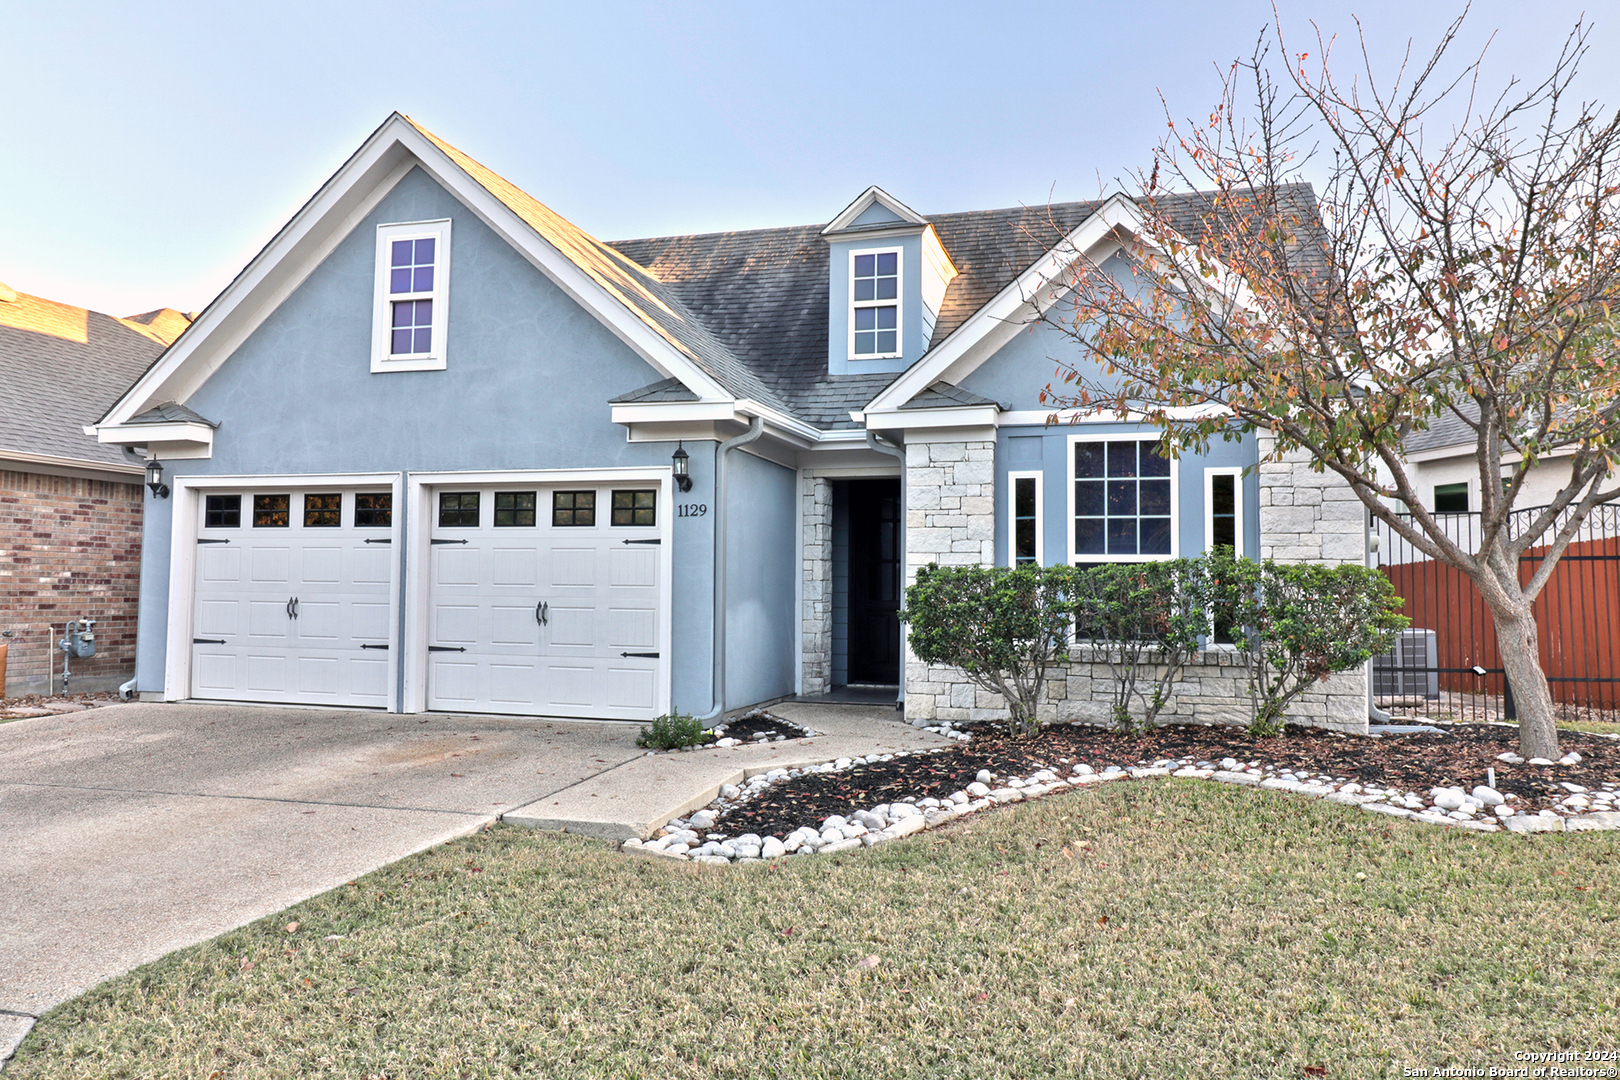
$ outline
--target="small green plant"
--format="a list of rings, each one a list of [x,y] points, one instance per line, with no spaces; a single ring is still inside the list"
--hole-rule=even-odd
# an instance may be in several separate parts
[[[635,744],[644,749],[666,750],[698,745],[708,741],[708,733],[701,721],[691,715],[677,712],[656,717],[650,726],[643,726]]]
[[[1254,715],[1248,731],[1252,737],[1269,737],[1282,733],[1287,706],[1314,683],[1357,666],[1388,649],[1409,620],[1397,613],[1402,604],[1385,575],[1358,564],[1337,565],[1261,563],[1235,556],[1223,548],[1209,559],[1211,590],[1216,625],[1228,629],[1246,663]]]
[[[1030,735],[1039,730],[1037,708],[1044,695],[1047,669],[1067,659],[1073,609],[1073,569],[1067,566],[953,567],[928,566],[919,571],[916,582],[908,588],[901,618],[909,624],[909,641],[913,652],[923,662],[956,666],[977,686],[1002,695],[1009,710],[1008,728],[1012,735]]]

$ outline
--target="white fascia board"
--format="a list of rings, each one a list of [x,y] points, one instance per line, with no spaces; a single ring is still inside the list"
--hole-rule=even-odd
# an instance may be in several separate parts
[[[662,423],[710,422],[734,419],[738,404],[732,400],[714,401],[650,403],[621,403],[611,405],[611,418],[614,423],[624,425]]]
[[[948,408],[875,411],[871,409],[865,410],[864,419],[866,430],[923,430],[941,428],[974,427],[997,427],[1000,409],[992,404]]]
[[[118,463],[89,460],[0,449],[0,463],[13,463],[26,466],[37,466],[112,474],[120,477],[144,475],[144,468],[130,463]],[[24,469],[15,471],[28,471]]]
[[[98,426],[122,424],[134,415],[164,401],[184,402],[304,280],[414,166],[421,166],[577,302],[596,315],[614,333],[664,377],[678,379],[704,399],[730,396],[689,358],[612,296],[464,171],[402,116],[394,114],[352,155],[144,375],[116,402]]]
[[[999,421],[1001,427],[1053,424],[1058,426],[1112,423],[1148,423],[1148,414],[1134,410],[1115,411],[1107,408],[1077,409],[1070,408],[1061,410],[1014,410],[1001,413]],[[1214,416],[1230,415],[1229,410],[1221,406],[1206,404],[1170,408],[1163,411],[1171,420],[1196,420]]]
[[[823,238],[844,230],[857,218],[875,203],[879,203],[911,226],[926,225],[927,221],[918,213],[876,185],[872,185],[835,217],[821,232]]]
[[[207,448],[212,446],[215,430],[211,425],[192,421],[177,421],[169,423],[153,424],[148,423],[119,425],[107,424],[97,426],[93,430],[99,443],[125,446],[147,445],[154,443],[175,443],[194,444]]]
[[[1138,234],[1142,219],[1136,205],[1122,195],[1113,196],[953,332],[868,404],[867,413],[895,410],[944,377],[961,360],[969,361],[964,370],[952,373],[959,379],[992,355],[994,350],[974,350],[995,329],[1025,321],[1038,304],[1043,310],[1057,299],[1056,295],[1045,295],[1048,286],[1082,253],[1091,255],[1110,242],[1117,229]]]

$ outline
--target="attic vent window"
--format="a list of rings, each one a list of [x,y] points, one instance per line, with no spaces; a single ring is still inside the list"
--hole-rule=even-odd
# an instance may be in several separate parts
[[[899,312],[900,276],[900,250],[852,252],[851,298],[851,356],[861,358],[893,357],[900,354]]]
[[[378,226],[372,372],[445,369],[446,365],[450,224],[449,220]]]

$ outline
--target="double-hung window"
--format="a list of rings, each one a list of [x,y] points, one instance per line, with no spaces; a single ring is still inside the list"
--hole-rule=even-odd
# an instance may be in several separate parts
[[[376,256],[372,372],[445,369],[446,365],[448,295],[450,260],[450,220],[382,225],[378,227]]]
[[[1074,563],[1150,561],[1175,557],[1175,464],[1157,439],[1109,437],[1094,440],[1078,435],[1071,440],[1072,483],[1072,556]]]
[[[898,357],[901,353],[900,309],[901,251],[897,249],[851,252],[851,357],[866,359]]]

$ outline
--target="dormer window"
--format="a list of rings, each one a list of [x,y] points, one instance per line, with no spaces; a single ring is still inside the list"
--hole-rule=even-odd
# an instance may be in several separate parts
[[[450,224],[448,220],[378,226],[372,372],[445,369],[446,365]]]
[[[900,248],[881,250],[851,252],[851,357],[856,358],[883,358],[899,356],[901,352],[900,329]]]

